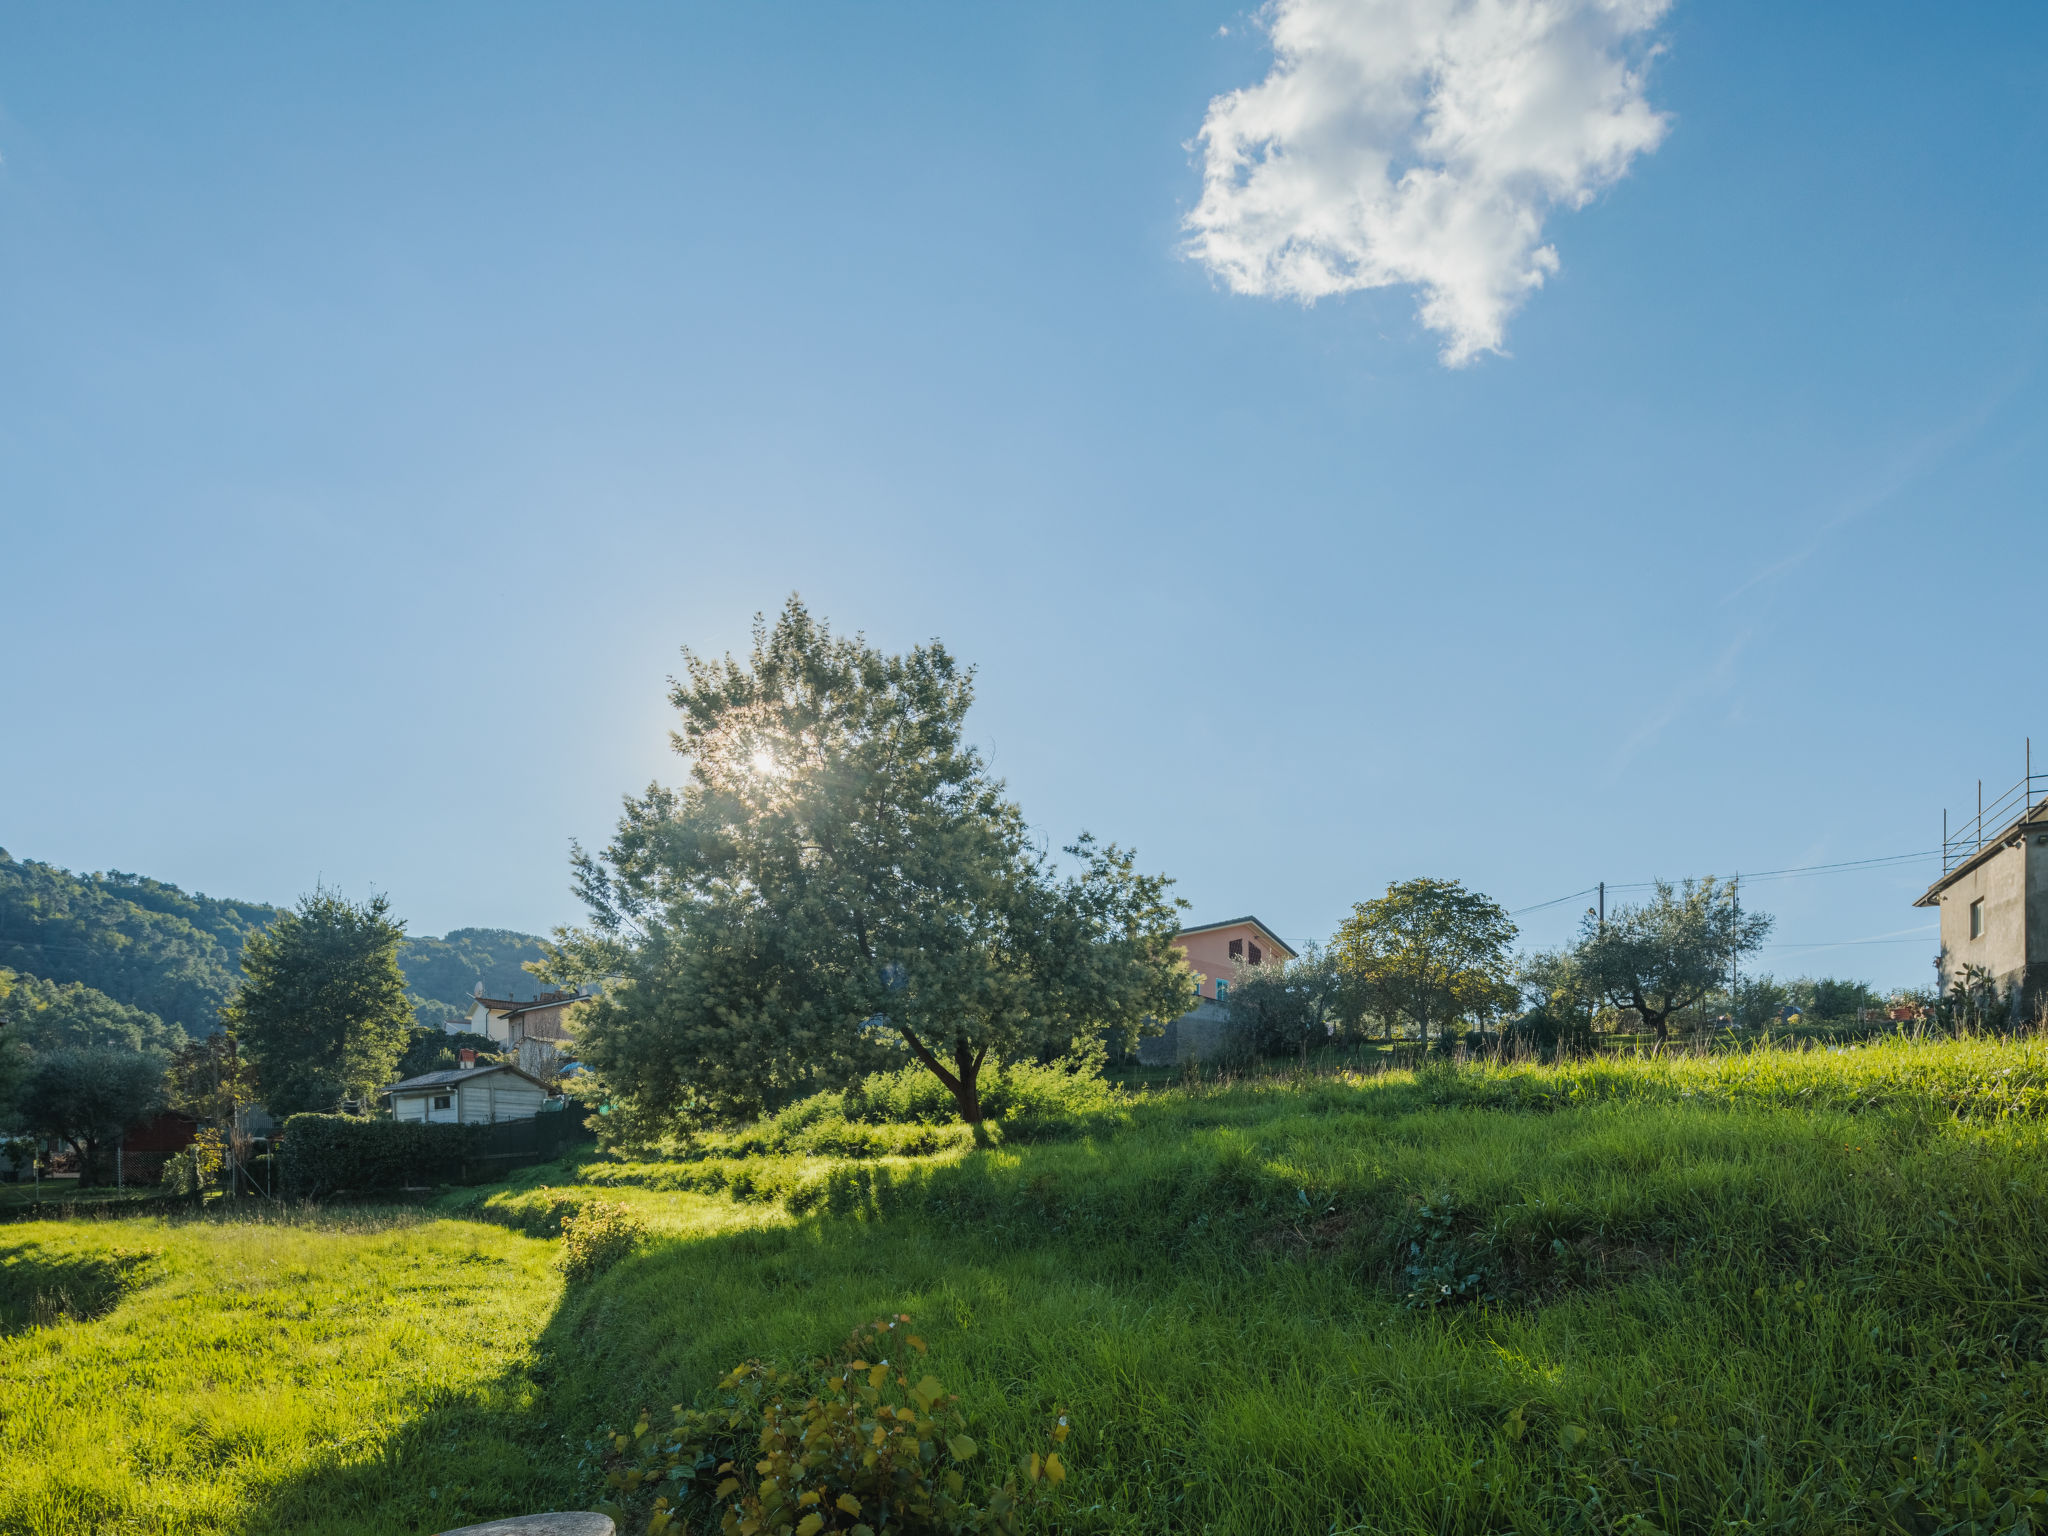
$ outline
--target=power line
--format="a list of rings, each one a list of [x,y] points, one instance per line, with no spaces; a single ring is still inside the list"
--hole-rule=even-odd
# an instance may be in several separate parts
[[[1599,888],[1596,886],[1583,889],[1565,896],[1510,912],[1508,916],[1516,916],[1554,906],[1587,894],[1591,894]]]
[[[1937,856],[1938,849],[1861,859],[1740,874],[1743,881],[1805,877],[1831,873],[1866,870],[1899,865]],[[1521,915],[1561,904],[1598,890],[1596,886],[1509,912],[1510,916]],[[1608,890],[1637,890],[1652,889],[1661,882],[1653,880],[1644,882],[1608,883]]]

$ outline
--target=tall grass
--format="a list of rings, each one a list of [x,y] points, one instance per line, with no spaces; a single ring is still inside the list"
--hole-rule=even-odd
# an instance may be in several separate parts
[[[597,1498],[605,1451],[596,1431],[698,1396],[741,1358],[796,1359],[829,1349],[856,1321],[910,1311],[946,1387],[962,1394],[992,1474],[1064,1411],[1075,1424],[1056,1529],[1065,1532],[2013,1532],[2047,1525],[2048,1055],[2037,1042],[1887,1043],[1851,1050],[1270,1079],[1109,1102],[1053,1138],[856,1157],[793,1149],[793,1138],[846,1112],[846,1103],[778,1133],[758,1126],[678,1158],[541,1170],[400,1218],[368,1212],[354,1231],[312,1214],[273,1225],[117,1221],[17,1227],[2,1233],[31,1269],[137,1253],[111,1295],[0,1342],[0,1530],[411,1532]],[[650,1241],[599,1279],[562,1289],[541,1233],[608,1168],[632,1176],[607,1188],[651,1227]],[[665,1176],[752,1168],[765,1198],[656,1187]]]

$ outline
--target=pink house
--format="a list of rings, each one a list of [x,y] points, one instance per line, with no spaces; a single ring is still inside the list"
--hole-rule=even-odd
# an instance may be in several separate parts
[[[1296,953],[1255,917],[1247,917],[1183,928],[1173,941],[1182,949],[1197,977],[1200,996],[1211,1000],[1224,997],[1239,965],[1296,959]]]

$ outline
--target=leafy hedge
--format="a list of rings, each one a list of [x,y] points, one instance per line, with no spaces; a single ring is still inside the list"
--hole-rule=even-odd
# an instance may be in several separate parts
[[[390,1191],[416,1186],[460,1181],[466,1162],[478,1150],[480,1126],[373,1120],[334,1114],[303,1113],[290,1116],[283,1123],[279,1161],[283,1191],[289,1198],[317,1198],[333,1194]]]

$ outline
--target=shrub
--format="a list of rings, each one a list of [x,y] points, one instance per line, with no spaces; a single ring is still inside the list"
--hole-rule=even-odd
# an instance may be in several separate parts
[[[562,1248],[556,1265],[569,1281],[585,1281],[598,1276],[627,1256],[645,1238],[645,1224],[623,1203],[593,1198],[560,1213]]]
[[[218,1184],[224,1167],[224,1139],[218,1130],[210,1127],[198,1132],[190,1145],[166,1159],[160,1174],[160,1183],[172,1194],[202,1197],[205,1190]]]
[[[1007,1136],[1044,1136],[1120,1109],[1124,1101],[1116,1089],[1097,1075],[1026,1063],[1011,1063],[983,1080],[979,1091],[985,1120],[1002,1125]],[[958,1110],[949,1091],[928,1071],[913,1066],[863,1079],[843,1094],[843,1118],[850,1122],[943,1125],[958,1123]]]
[[[334,1114],[301,1113],[290,1116],[283,1124],[280,1155],[283,1192],[294,1199],[318,1198],[340,1192],[375,1192],[456,1180],[476,1140],[477,1128],[464,1125],[362,1119]]]
[[[825,1531],[874,1536],[877,1528],[917,1536],[1016,1531],[1022,1506],[1066,1478],[1058,1449],[1069,1433],[1063,1416],[1052,1429],[1046,1453],[1034,1453],[979,1503],[968,1498],[964,1468],[980,1456],[957,1398],[913,1364],[927,1347],[902,1314],[855,1331],[835,1361],[815,1360],[804,1370],[782,1372],[750,1360],[724,1377],[713,1406],[675,1410],[672,1428],[657,1433],[644,1413],[629,1433],[607,1434],[615,1461],[607,1485],[627,1498],[659,1488],[646,1529],[649,1536],[683,1532],[686,1520],[711,1521],[729,1536],[817,1536]]]

